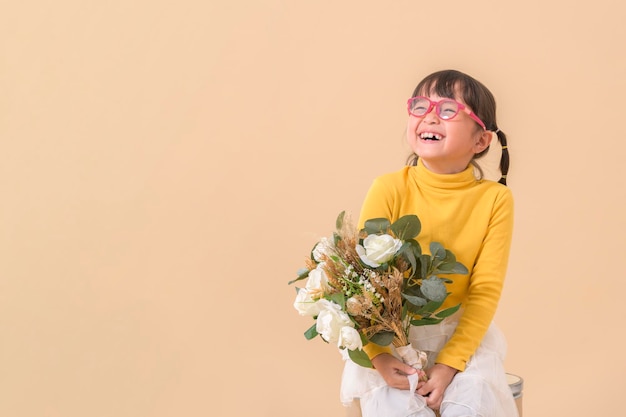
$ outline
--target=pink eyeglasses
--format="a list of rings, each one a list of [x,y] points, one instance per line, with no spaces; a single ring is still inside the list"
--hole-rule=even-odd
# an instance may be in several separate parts
[[[482,130],[487,130],[485,124],[471,111],[463,104],[451,99],[445,99],[435,102],[424,96],[419,96],[408,99],[407,106],[409,114],[418,117],[422,117],[428,114],[435,106],[436,113],[438,117],[444,120],[449,120],[454,118],[458,114],[460,110],[464,111],[484,129]]]

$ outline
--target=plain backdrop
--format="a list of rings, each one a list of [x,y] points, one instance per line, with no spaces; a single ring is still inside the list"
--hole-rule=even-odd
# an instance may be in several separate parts
[[[0,4],[0,415],[8,417],[344,416],[338,396],[342,362],[336,348],[301,335],[313,323],[293,310],[294,288],[288,285],[316,240],[330,233],[341,209],[356,214],[374,177],[401,168],[409,151],[404,141],[405,103],[418,81],[434,70],[456,68],[486,83],[497,98],[499,127],[508,134],[512,163],[508,182],[516,198],[515,231],[508,277],[496,320],[508,339],[507,371],[523,376],[525,417],[619,415],[626,364],[623,341],[626,231],[623,164],[626,147],[626,73],[624,7],[619,1],[431,1],[178,0],[24,1]]]

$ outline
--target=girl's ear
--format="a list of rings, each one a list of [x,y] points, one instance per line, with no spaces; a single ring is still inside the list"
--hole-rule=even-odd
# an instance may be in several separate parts
[[[489,147],[490,144],[493,137],[493,135],[491,131],[483,131],[478,138],[475,144],[474,149],[474,154],[478,154],[482,152]]]

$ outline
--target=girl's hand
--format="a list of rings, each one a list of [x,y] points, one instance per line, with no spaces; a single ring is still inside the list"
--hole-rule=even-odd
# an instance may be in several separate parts
[[[419,384],[416,392],[426,398],[427,405],[432,409],[438,410],[440,408],[443,397],[443,393],[451,382],[458,370],[443,364],[435,364],[434,366],[427,370],[428,377],[428,381]]]
[[[395,388],[409,390],[409,383],[407,375],[418,373],[418,370],[404,363],[400,360],[392,355],[387,353],[383,353],[374,357],[371,361],[375,368],[381,375],[388,385]]]

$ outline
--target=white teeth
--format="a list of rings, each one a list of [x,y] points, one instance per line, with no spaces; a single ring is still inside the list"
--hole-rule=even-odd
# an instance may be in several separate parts
[[[432,139],[441,140],[442,138],[442,136],[434,133],[429,132],[425,132],[418,135],[423,139]]]

